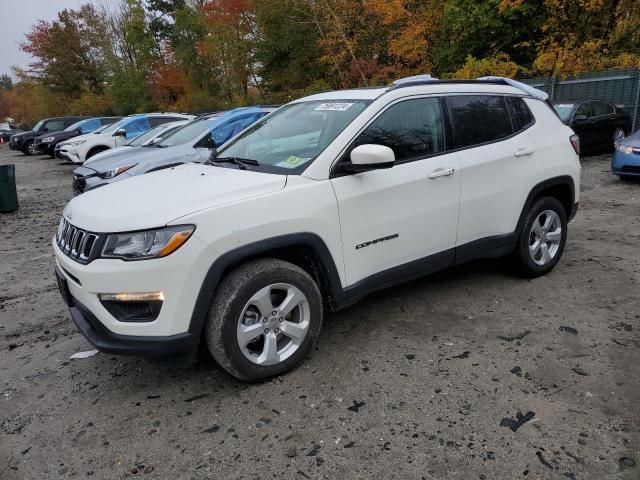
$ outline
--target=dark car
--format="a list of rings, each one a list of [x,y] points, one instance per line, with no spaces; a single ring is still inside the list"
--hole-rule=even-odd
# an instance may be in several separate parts
[[[632,123],[630,114],[611,103],[599,100],[576,100],[572,101],[557,101],[553,103],[554,108],[564,123],[572,128],[579,137],[581,152],[612,151],[615,143],[626,136],[631,130]]]
[[[103,126],[111,124],[121,119],[123,117],[97,117],[84,119],[74,123],[63,130],[53,132],[50,131],[35,138],[32,149],[36,149],[41,154],[48,154],[53,158],[55,155],[55,147],[60,142],[82,134],[90,133]]]
[[[10,138],[9,148],[13,150],[21,151],[26,155],[33,155],[39,153],[34,145],[35,138],[43,134],[50,132],[56,132],[62,130],[79,121],[90,117],[82,116],[71,116],[67,117],[59,117],[43,119],[36,123],[32,130],[12,135]]]

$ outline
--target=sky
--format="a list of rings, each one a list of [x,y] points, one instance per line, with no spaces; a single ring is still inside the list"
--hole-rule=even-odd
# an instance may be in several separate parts
[[[66,8],[76,8],[81,5],[88,2],[88,0],[0,0],[0,51],[0,74],[8,74],[13,76],[10,66],[26,67],[31,60],[30,56],[20,51],[18,44],[24,39],[24,35],[29,31],[31,26],[39,20],[52,20],[57,18],[57,13]]]

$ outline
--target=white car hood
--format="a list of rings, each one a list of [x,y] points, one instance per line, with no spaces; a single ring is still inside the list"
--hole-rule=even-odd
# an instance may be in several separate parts
[[[286,176],[189,163],[184,165],[139,176],[92,190],[72,199],[64,209],[63,215],[73,225],[95,233],[122,232],[161,227],[180,217],[205,209],[273,192],[285,188]]]

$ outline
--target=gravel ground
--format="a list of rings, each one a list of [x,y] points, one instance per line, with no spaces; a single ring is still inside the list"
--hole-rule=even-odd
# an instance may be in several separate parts
[[[71,166],[43,157],[25,157],[0,146],[0,164],[16,163],[21,210],[0,218],[0,479],[88,477],[98,478],[229,479],[348,479],[352,478],[409,479],[640,479],[640,287],[640,182],[622,182],[608,173],[608,156],[584,158],[581,208],[570,230],[564,257],[551,275],[530,281],[513,277],[506,262],[477,262],[382,292],[327,318],[318,346],[300,368],[268,383],[249,385],[233,380],[210,362],[186,369],[159,367],[138,359],[101,354],[82,360],[68,360],[71,354],[91,348],[75,329],[56,289],[50,243],[63,206],[71,195]],[[530,420],[516,428],[519,416]]]

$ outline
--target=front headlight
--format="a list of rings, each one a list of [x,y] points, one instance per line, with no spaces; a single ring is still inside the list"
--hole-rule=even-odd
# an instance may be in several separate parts
[[[76,141],[71,141],[64,145],[67,145],[78,146],[86,142],[86,140],[78,140]]]
[[[48,143],[54,141],[55,137],[51,136],[50,137],[46,137],[41,140],[42,143]]]
[[[618,144],[616,147],[617,150],[628,155],[631,155],[633,152],[633,150],[631,146],[627,146]]]
[[[174,252],[186,242],[195,230],[195,226],[191,225],[183,225],[179,226],[173,226],[155,230],[115,234],[108,235],[102,251],[102,258],[118,258],[126,260],[139,260],[164,257]]]
[[[118,167],[108,171],[99,174],[100,178],[107,179],[113,178],[118,175],[126,171],[136,165],[127,165],[129,166],[124,166]]]

